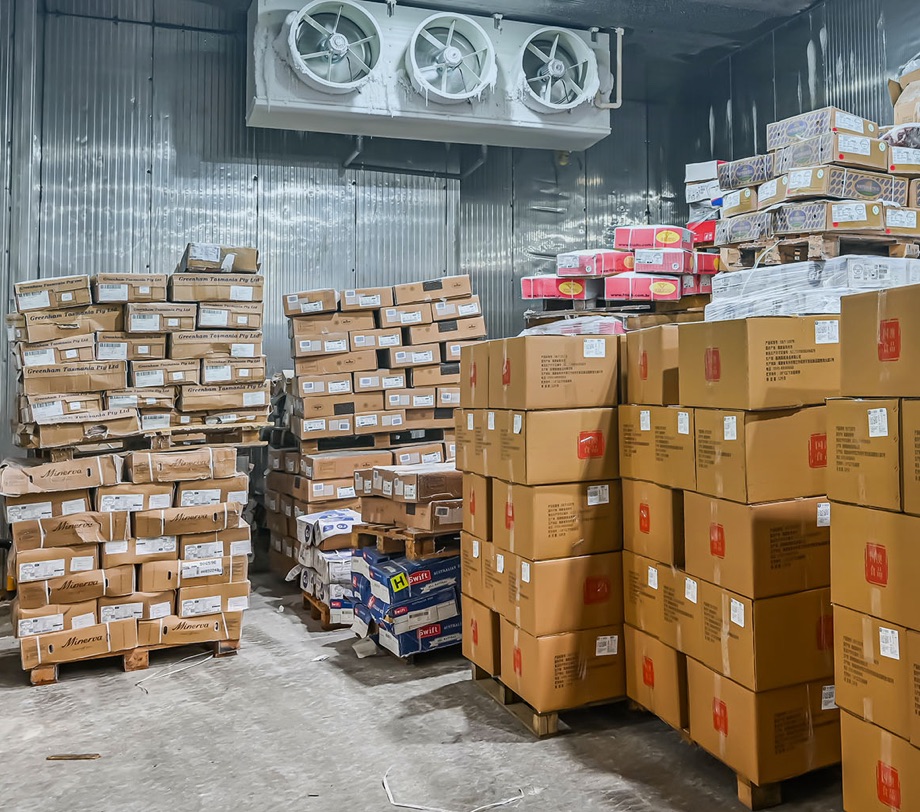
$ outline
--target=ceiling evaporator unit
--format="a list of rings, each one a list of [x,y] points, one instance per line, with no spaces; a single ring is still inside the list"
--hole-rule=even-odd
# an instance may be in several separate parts
[[[249,12],[248,125],[256,127],[472,144],[567,150],[586,149],[610,134],[610,95],[614,86],[622,99],[618,63],[616,79],[611,73],[610,36],[596,31],[579,31],[448,12],[440,12],[369,0],[314,0],[304,5],[296,0],[254,0]],[[619,62],[622,32],[617,31],[617,53]]]

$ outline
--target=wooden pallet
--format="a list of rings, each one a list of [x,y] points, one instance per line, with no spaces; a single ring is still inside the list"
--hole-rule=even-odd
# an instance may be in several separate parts
[[[30,681],[32,685],[46,685],[58,683],[60,676],[60,667],[102,659],[120,659],[125,673],[149,669],[150,652],[200,646],[211,649],[213,656],[217,658],[235,655],[240,647],[240,640],[225,640],[206,643],[138,647],[123,652],[111,653],[85,658],[68,663],[45,664],[29,670]]]
[[[410,560],[419,561],[457,556],[460,552],[460,541],[459,532],[435,533],[408,528],[378,525],[356,525],[352,531],[352,546],[356,548],[375,546],[380,553],[388,555],[403,555]]]
[[[302,592],[303,602],[304,609],[309,610],[313,620],[320,621],[322,630],[325,631],[330,631],[347,628],[349,624],[335,624],[331,622],[330,608],[313,596],[305,592]]]
[[[920,256],[920,244],[910,239],[868,234],[825,233],[799,236],[782,237],[720,249],[723,270],[732,271],[757,267],[808,261],[822,261],[852,254],[865,254],[882,256],[915,258]]]

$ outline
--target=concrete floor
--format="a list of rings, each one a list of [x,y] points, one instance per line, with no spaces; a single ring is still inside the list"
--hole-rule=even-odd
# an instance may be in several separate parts
[[[380,781],[388,769],[396,801],[463,812],[522,793],[524,798],[506,808],[526,812],[629,812],[641,810],[693,812],[738,809],[733,774],[701,751],[686,745],[661,722],[617,707],[567,714],[571,733],[538,743],[471,683],[460,655],[439,654],[412,667],[384,654],[359,661],[352,651],[349,632],[323,633],[299,608],[299,597],[268,576],[257,576],[240,654],[136,685],[188,655],[188,650],[151,657],[151,670],[125,675],[112,660],[65,667],[60,684],[34,688],[27,684],[10,631],[8,611],[0,608],[0,800],[4,809],[72,812],[232,810],[374,811],[391,809]],[[840,809],[839,771],[829,770],[789,784],[787,812],[829,812]],[[100,753],[97,761],[48,762],[48,754]]]

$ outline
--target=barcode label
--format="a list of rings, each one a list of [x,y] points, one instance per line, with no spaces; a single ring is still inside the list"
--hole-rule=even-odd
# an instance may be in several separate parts
[[[128,284],[100,284],[98,287],[98,302],[126,302],[128,299]]]

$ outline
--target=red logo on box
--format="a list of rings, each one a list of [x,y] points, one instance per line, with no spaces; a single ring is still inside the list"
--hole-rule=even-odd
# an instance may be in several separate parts
[[[817,647],[819,651],[828,651],[833,650],[834,644],[834,628],[832,615],[822,615],[817,622]]]
[[[878,332],[878,357],[879,361],[894,361],[899,360],[901,349],[901,337],[899,319],[880,320]]]
[[[827,467],[828,451],[827,433],[811,435],[809,442],[809,467],[814,469]]]
[[[876,770],[878,798],[882,805],[890,809],[901,810],[901,791],[898,770],[878,760]]]
[[[523,667],[522,660],[522,653],[519,647],[515,646],[513,650],[513,670],[518,676],[522,676]]]
[[[475,516],[476,512],[476,506],[475,491],[471,491],[469,501],[469,512],[471,516]]]
[[[728,734],[728,713],[726,704],[721,699],[713,698],[713,725],[715,730],[721,734],[727,736]]]
[[[510,499],[506,502],[505,521],[505,526],[506,530],[512,530],[514,527],[514,506]]]
[[[469,381],[471,387],[475,387],[477,383],[477,365],[475,361],[470,364],[470,372]]]
[[[648,358],[647,353],[644,349],[640,354],[638,366],[639,375],[640,379],[644,381],[648,379]]]
[[[721,365],[720,350],[714,347],[706,348],[705,355],[705,379],[709,382],[718,382],[721,378]]]
[[[716,523],[710,523],[710,551],[712,556],[719,558],[724,558],[726,549],[724,527]]]
[[[877,543],[867,543],[865,554],[865,576],[868,583],[883,586],[888,586],[888,567],[887,550],[885,546]]]
[[[648,534],[650,533],[650,506],[646,503],[640,503],[639,508],[639,529],[641,533]]]
[[[599,431],[580,432],[578,439],[578,458],[583,460],[586,459],[602,457],[605,451],[605,440],[603,432]]]
[[[432,575],[430,570],[422,570],[409,574],[409,581],[410,585],[416,585],[429,582],[432,580]]]
[[[603,576],[590,576],[585,579],[583,600],[585,605],[589,605],[603,603],[609,600],[611,592],[611,585],[609,579]]]
[[[511,366],[509,357],[503,358],[502,371],[502,382],[503,386],[509,386],[511,383]]]
[[[655,684],[654,663],[652,659],[648,657],[644,657],[643,662],[643,683],[649,687],[654,688]]]
[[[478,622],[475,618],[471,618],[471,637],[473,645],[479,645],[479,626]]]
[[[418,629],[417,636],[419,640],[440,636],[442,632],[442,627],[440,623],[435,623]]]

